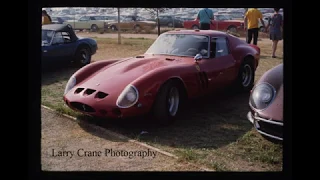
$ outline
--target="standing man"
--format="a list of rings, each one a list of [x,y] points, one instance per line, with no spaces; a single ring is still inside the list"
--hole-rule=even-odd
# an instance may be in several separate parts
[[[212,23],[211,21],[213,18],[213,12],[212,10],[207,8],[202,8],[204,9],[201,9],[198,13],[196,20],[199,20],[200,24],[200,29],[203,30],[210,30],[210,24]]]
[[[253,37],[253,44],[256,45],[257,45],[258,38],[259,32],[259,19],[265,29],[265,25],[263,20],[262,13],[256,8],[251,8],[245,13],[244,26],[245,30],[247,30],[247,43],[250,44]]]
[[[53,23],[52,22],[51,18],[44,9],[43,11],[42,9],[42,25],[49,24]]]

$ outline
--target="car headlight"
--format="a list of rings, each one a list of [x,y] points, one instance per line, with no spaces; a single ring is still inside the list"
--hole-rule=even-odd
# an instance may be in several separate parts
[[[122,92],[119,96],[117,100],[116,105],[121,108],[128,108],[132,106],[137,102],[139,97],[139,93],[137,89],[132,85],[128,85]]]
[[[64,95],[68,93],[76,84],[76,79],[73,75],[68,81],[65,88]]]
[[[251,106],[257,109],[264,109],[270,105],[276,94],[275,88],[271,85],[267,83],[262,83],[258,85],[252,90],[252,92],[250,98],[250,102]]]

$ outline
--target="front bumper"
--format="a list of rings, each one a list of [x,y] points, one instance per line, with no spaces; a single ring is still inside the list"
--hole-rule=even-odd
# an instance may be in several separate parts
[[[271,119],[266,119],[259,117],[257,113],[254,114],[254,116],[250,110],[247,115],[247,119],[252,123],[257,131],[261,134],[274,139],[282,141],[283,139],[283,122],[275,121]]]

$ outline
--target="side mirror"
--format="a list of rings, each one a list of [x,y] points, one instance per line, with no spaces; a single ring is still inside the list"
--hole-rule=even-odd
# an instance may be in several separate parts
[[[196,54],[194,58],[194,59],[196,62],[201,60],[202,59],[202,55],[200,54]]]

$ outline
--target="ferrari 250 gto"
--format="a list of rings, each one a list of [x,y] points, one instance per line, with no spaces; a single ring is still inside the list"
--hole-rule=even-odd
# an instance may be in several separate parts
[[[260,48],[236,37],[223,32],[210,30],[175,30],[161,34],[144,54],[135,57],[107,60],[103,60],[92,63],[82,68],[73,74],[66,85],[64,96],[65,103],[72,109],[87,115],[99,117],[120,118],[130,117],[140,115],[151,112],[155,119],[163,123],[167,123],[174,119],[178,112],[182,101],[189,98],[193,98],[213,92],[213,91],[232,86],[245,91],[250,91],[254,83],[255,71],[258,65],[260,56]]]

